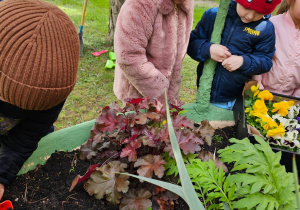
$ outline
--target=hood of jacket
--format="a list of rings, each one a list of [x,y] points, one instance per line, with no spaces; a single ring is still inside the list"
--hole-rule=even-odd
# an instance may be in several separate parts
[[[157,7],[160,12],[165,15],[169,14],[174,8],[174,4],[173,0],[153,0],[153,1]],[[177,4],[178,8],[179,7],[187,13],[193,9],[193,0],[182,0],[182,3]]]

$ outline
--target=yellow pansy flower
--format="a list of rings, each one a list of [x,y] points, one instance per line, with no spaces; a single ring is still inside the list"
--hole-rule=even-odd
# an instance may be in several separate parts
[[[274,103],[273,105],[274,109],[273,108],[272,112],[276,112],[282,116],[284,116],[288,114],[288,111],[290,107],[290,103],[286,101],[282,101],[278,103]]]
[[[268,110],[268,109],[265,104],[263,100],[256,100],[253,106],[253,110],[249,112],[255,116],[260,117],[262,115],[266,115]]]
[[[258,86],[253,85],[252,87],[251,85],[251,92],[254,93],[254,97],[255,96],[259,93],[259,84],[256,85]]]
[[[288,104],[291,106],[293,106],[295,102],[293,101],[288,101]]]
[[[264,129],[265,130],[267,131],[275,127],[278,127],[277,123],[271,118],[270,117],[265,115],[266,116],[262,116],[261,119],[261,125]]]
[[[282,124],[281,122],[280,125],[277,127],[268,131],[267,134],[268,137],[273,137],[275,139],[279,137],[279,136],[282,137],[284,135],[285,131],[285,129],[283,125]]]
[[[252,111],[250,112],[251,116],[256,116],[254,117],[262,118],[265,114],[258,112]]]
[[[257,97],[261,99],[262,100],[267,100],[272,101],[273,99],[273,94],[271,93],[267,90],[264,90],[260,92]]]

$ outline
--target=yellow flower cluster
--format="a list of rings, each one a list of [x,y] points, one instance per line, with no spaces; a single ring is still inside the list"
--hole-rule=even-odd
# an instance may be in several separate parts
[[[294,101],[282,101],[278,103],[274,103],[273,105],[274,109],[273,108],[272,112],[276,112],[282,116],[282,117],[288,114],[288,111],[291,105],[292,106],[294,105]]]
[[[249,111],[249,116],[256,117],[256,121],[260,123],[261,127],[266,131],[268,137],[278,138],[283,136],[285,132],[285,129],[281,122],[279,126],[268,114],[268,110],[269,111],[265,103],[265,100],[270,101],[274,100],[273,99],[273,94],[271,93],[267,90],[260,91],[259,89],[259,85],[257,83],[257,86],[253,86],[251,87],[251,91],[253,94],[253,98],[255,101],[253,106],[246,109],[245,112],[248,113]],[[282,116],[284,116],[288,114],[289,107],[294,105],[293,101],[286,102],[288,101],[281,101],[283,102],[274,103],[271,112],[275,114],[275,113],[279,114]]]

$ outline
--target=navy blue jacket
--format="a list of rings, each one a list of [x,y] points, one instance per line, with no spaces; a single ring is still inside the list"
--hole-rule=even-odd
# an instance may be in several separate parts
[[[244,61],[241,67],[235,71],[231,72],[227,71],[219,62],[216,67],[211,92],[211,102],[226,102],[234,100],[242,91],[245,83],[252,75],[257,75],[268,72],[272,66],[272,58],[275,52],[275,32],[273,24],[268,19],[270,15],[263,17],[260,21],[251,22],[246,24],[242,22],[236,11],[236,2],[232,1],[229,6],[228,12],[221,40],[221,44],[227,47],[232,55],[243,56]],[[195,28],[191,33],[187,52],[189,56],[195,60],[200,62],[197,68],[197,87],[199,84],[199,78],[201,77],[204,65],[204,61],[211,57],[209,49],[212,44],[210,41],[218,8],[213,8],[206,11],[205,12]]]
[[[36,149],[41,138],[49,133],[53,124],[57,120],[58,116],[62,109],[64,102],[50,109],[46,110],[38,111],[24,110],[8,103],[4,102],[0,100],[0,112],[5,116],[9,118],[16,119],[20,119],[20,122],[16,126],[11,129],[7,135],[0,135],[0,183],[6,185],[11,183],[14,179],[26,160],[29,158]]]

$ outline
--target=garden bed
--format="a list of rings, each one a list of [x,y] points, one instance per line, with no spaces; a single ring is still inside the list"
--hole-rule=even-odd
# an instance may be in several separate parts
[[[91,209],[108,210],[119,209],[118,205],[112,205],[104,199],[98,200],[93,196],[90,196],[84,189],[82,183],[71,192],[69,190],[73,180],[77,174],[83,175],[91,164],[95,164],[94,162],[88,161],[83,161],[79,159],[79,151],[77,150],[70,152],[54,152],[44,165],[39,166],[25,174],[20,175],[11,185],[6,188],[2,201],[7,200],[12,200],[15,209],[74,209]],[[234,137],[235,131],[234,127],[228,127],[216,130],[211,147],[203,144],[203,150],[213,152],[226,147],[229,143],[228,139]],[[185,202],[179,198],[174,205],[174,209],[189,209]],[[232,167],[228,166],[229,170]]]

